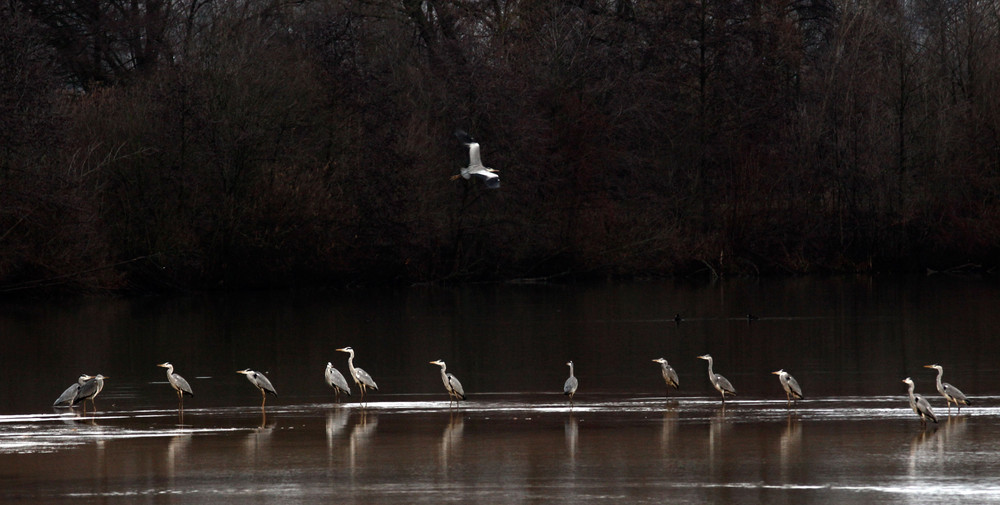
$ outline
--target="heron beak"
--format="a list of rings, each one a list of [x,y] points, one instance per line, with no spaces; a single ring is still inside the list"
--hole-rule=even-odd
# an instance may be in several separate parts
[[[157,364],[158,367],[162,367],[166,368],[168,365],[167,363]]]
[[[343,352],[348,352],[344,349],[346,348],[339,348],[337,349],[336,350],[336,351]]]
[[[238,370],[240,371],[236,371],[236,373],[241,374],[247,375],[245,374],[249,373],[245,370]]]
[[[933,368],[936,366],[934,365],[925,365],[922,367],[927,368]]]
[[[770,373],[777,375],[780,375],[781,371],[774,371]]]

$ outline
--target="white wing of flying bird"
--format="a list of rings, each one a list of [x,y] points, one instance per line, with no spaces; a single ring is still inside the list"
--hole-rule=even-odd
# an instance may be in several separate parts
[[[469,148],[469,165],[461,169],[460,174],[452,177],[452,181],[460,177],[467,179],[474,177],[483,181],[486,187],[490,189],[495,189],[500,187],[500,181],[495,169],[484,166],[481,161],[480,146],[468,133],[460,129],[455,131],[455,136],[465,145]]]

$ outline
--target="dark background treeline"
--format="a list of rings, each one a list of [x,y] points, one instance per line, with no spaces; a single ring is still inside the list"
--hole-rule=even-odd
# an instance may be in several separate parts
[[[3,0],[0,22],[0,284],[7,293],[28,288],[157,290],[302,284],[443,281],[584,275],[612,276],[902,270],[995,264],[1000,231],[1000,2],[959,0],[867,1],[823,0],[324,0]],[[449,181],[468,156],[451,132],[460,126],[478,137],[486,164],[501,170],[502,188],[491,192],[473,181]]]

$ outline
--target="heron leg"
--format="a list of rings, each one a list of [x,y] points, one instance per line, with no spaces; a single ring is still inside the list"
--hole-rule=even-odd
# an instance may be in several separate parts
[[[266,394],[264,390],[265,389],[261,389],[262,397],[262,409],[264,408],[266,401]]]

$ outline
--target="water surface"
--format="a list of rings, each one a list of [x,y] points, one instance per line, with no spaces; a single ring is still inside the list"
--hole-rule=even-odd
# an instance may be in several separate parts
[[[709,503],[920,503],[1000,501],[1000,389],[996,384],[998,290],[992,285],[965,278],[923,277],[903,279],[797,279],[765,282],[733,281],[719,284],[643,283],[603,286],[494,286],[313,293],[273,293],[2,307],[0,321],[6,347],[0,407],[0,501],[35,503],[304,503],[336,500],[348,503]],[[346,355],[334,350],[347,344],[357,349],[357,363],[371,373],[381,386],[363,409],[355,395],[339,405],[321,379],[327,360],[346,373]],[[111,375],[93,410],[51,408],[51,401],[81,373]],[[937,362],[945,366],[945,378],[974,398],[974,405],[950,414],[933,387],[934,373],[921,365]],[[936,409],[940,423],[923,427],[906,403],[904,377],[911,375]],[[469,401],[450,407],[432,359],[444,359],[469,391]],[[182,413],[158,363],[170,360],[191,383],[197,396],[186,399]],[[704,352],[715,356],[716,370],[730,379],[740,393],[723,407],[706,376]],[[266,372],[280,394],[261,409],[259,393],[235,370],[248,367]],[[789,410],[773,370],[784,367],[801,382],[808,397]],[[667,392],[652,357],[666,357],[681,375],[681,390]],[[581,384],[573,406],[559,392],[572,358]]]

